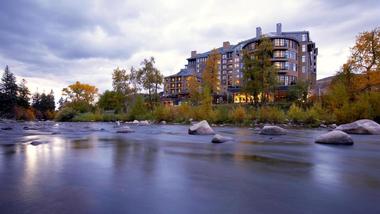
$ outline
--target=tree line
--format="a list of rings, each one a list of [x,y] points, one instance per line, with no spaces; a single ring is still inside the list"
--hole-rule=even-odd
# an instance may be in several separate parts
[[[252,121],[269,122],[281,122],[290,121],[296,123],[310,124],[329,123],[342,123],[364,118],[380,121],[380,32],[379,27],[359,34],[354,45],[351,49],[351,54],[347,61],[337,73],[333,79],[326,93],[321,95],[315,94],[310,96],[310,87],[308,82],[299,81],[288,87],[286,99],[278,101],[273,100],[278,85],[277,81],[277,69],[271,62],[273,51],[272,43],[269,38],[264,38],[258,42],[254,52],[244,51],[243,56],[243,67],[242,92],[253,98],[250,105],[214,105],[221,90],[219,75],[220,54],[214,49],[207,58],[204,70],[201,75],[195,74],[189,77],[187,83],[189,94],[188,100],[180,106],[163,106],[160,102],[159,91],[163,82],[163,76],[157,67],[154,57],[143,60],[138,67],[124,68],[115,68],[112,73],[112,90],[108,90],[100,94],[96,86],[78,82],[63,88],[58,110],[56,112],[53,93],[36,93],[32,97],[24,79],[17,85],[15,77],[6,66],[0,85],[0,117],[23,119],[55,119],[61,121],[106,121],[143,119],[185,122],[192,118],[198,120],[205,119],[217,123],[229,122],[242,123],[252,123]]]
[[[15,75],[11,72],[8,66],[6,66],[0,82],[0,117],[3,118],[23,120],[32,120],[36,119],[45,120],[54,119],[55,105],[53,90],[47,95],[45,92],[41,93],[36,92],[32,97],[31,93],[26,84],[28,83],[24,78],[18,85],[17,83]]]

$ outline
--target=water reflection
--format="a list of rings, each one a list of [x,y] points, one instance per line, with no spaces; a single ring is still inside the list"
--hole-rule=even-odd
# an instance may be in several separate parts
[[[34,213],[43,213],[47,210],[51,213],[69,213],[73,210],[84,213],[236,213],[251,213],[255,210],[259,213],[295,213],[300,210],[321,213],[331,212],[338,213],[347,210],[354,212],[365,209],[377,213],[380,209],[373,199],[379,197],[380,183],[380,148],[372,142],[380,142],[373,138],[356,139],[358,143],[348,149],[337,147],[330,147],[312,144],[309,138],[319,133],[318,131],[306,131],[283,137],[281,142],[279,138],[273,139],[259,136],[251,130],[225,127],[219,130],[226,135],[234,137],[236,141],[218,145],[210,144],[211,136],[190,136],[186,134],[187,126],[166,126],[132,127],[137,132],[130,134],[117,134],[112,130],[113,124],[99,124],[81,124],[82,128],[75,124],[65,124],[44,126],[45,130],[62,132],[56,135],[46,134],[36,130],[40,134],[26,135],[15,132],[6,135],[0,133],[3,141],[13,138],[19,140],[19,144],[1,144],[0,149],[0,178],[5,185],[0,185],[0,208],[2,213],[19,213],[25,210],[30,210]],[[33,140],[49,142],[35,146],[29,144]]]

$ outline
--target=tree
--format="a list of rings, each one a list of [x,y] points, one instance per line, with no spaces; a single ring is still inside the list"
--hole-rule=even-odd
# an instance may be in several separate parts
[[[363,90],[371,91],[372,86],[373,87],[374,83],[371,78],[373,72],[378,73],[380,72],[380,28],[378,27],[373,30],[364,32],[360,34],[357,38],[355,46],[351,50],[351,56],[349,60],[352,64],[353,70],[357,73],[364,74],[366,77],[366,82],[363,88]],[[377,80],[375,84],[380,84]]]
[[[114,91],[122,94],[125,95],[129,94],[131,91],[131,90],[129,86],[129,82],[130,76],[127,74],[125,69],[122,69],[116,68],[113,72],[112,78],[113,82],[113,87]]]
[[[244,52],[243,59],[244,66],[242,72],[243,70],[243,89],[246,93],[250,93],[254,98],[255,104],[258,104],[260,95],[261,95],[261,102],[266,103],[269,99],[270,96],[274,91],[277,86],[277,70],[272,63],[273,49],[273,44],[269,38],[265,37],[259,41],[254,51],[251,52],[247,51]]]
[[[187,76],[187,81],[189,96],[190,100],[193,105],[197,105],[199,104],[200,96],[201,96],[200,92],[201,86],[198,80],[198,78],[195,74],[188,77]]]
[[[14,113],[13,111],[17,104],[17,99],[18,87],[16,83],[16,78],[13,73],[11,73],[8,66],[6,66],[1,80],[0,87],[0,108],[1,106],[0,113],[3,115],[7,117],[13,117]]]
[[[75,110],[77,110],[81,112],[86,112],[90,110],[98,91],[98,89],[94,86],[87,84],[83,84],[78,81],[77,82],[71,85],[70,85],[62,90],[62,94],[64,102],[64,106],[69,106],[73,108]]]
[[[39,119],[44,119],[46,120],[53,119],[55,110],[55,100],[54,93],[51,89],[51,91],[48,95],[44,92],[41,94],[37,92],[33,95],[32,100],[32,106],[36,113],[36,117]]]
[[[308,82],[300,80],[299,80],[293,85],[289,86],[287,94],[287,100],[292,102],[296,101],[300,101],[302,103],[306,102],[309,88],[309,86]]]
[[[158,96],[158,90],[163,81],[163,76],[160,72],[155,66],[155,61],[153,57],[149,58],[151,59],[144,59],[141,63],[142,66],[137,72],[136,78],[143,88],[144,89],[148,91],[148,99],[149,105],[152,110],[153,107],[153,103],[158,101],[159,97]]]
[[[216,49],[213,49],[211,53],[207,58],[205,68],[202,74],[202,83],[203,89],[208,88],[211,95],[213,95],[219,92],[219,78],[218,80],[219,72],[219,66],[218,62],[220,61],[220,55],[217,51]]]
[[[114,91],[110,91],[106,90],[100,97],[98,103],[98,105],[101,109],[106,110],[113,110],[117,112],[122,112],[125,106],[124,104],[125,100],[125,96],[122,94],[118,92]]]
[[[25,79],[22,79],[22,80],[18,87],[18,94],[17,105],[24,108],[29,108],[30,106],[30,102],[29,104],[31,94],[26,84],[27,83]]]

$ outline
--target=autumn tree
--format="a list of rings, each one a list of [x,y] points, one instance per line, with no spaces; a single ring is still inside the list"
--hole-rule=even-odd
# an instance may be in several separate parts
[[[216,49],[213,49],[211,53],[209,55],[206,61],[205,68],[202,74],[202,87],[203,89],[208,88],[209,91],[211,95],[216,95],[219,91],[219,78],[218,80],[219,73],[219,69],[220,55]]]
[[[359,86],[362,90],[371,91],[373,86],[380,86],[380,80],[379,76],[380,70],[380,27],[379,27],[372,30],[361,33],[357,38],[355,46],[351,50],[351,56],[349,60],[352,64],[352,68],[356,73],[363,74],[365,77],[364,81],[359,79],[359,83],[361,83],[361,86]]]
[[[199,104],[200,96],[201,96],[200,92],[201,86],[199,80],[198,82],[198,77],[194,74],[188,77],[187,78],[187,86],[189,94],[189,96],[190,100],[193,105],[197,105]]]
[[[77,81],[77,82],[71,85],[70,85],[62,90],[62,94],[64,106],[68,106],[72,108],[81,112],[86,112],[90,110],[97,94],[98,93],[98,89],[94,86],[88,84],[84,84]]]
[[[255,103],[257,104],[259,100],[259,96],[261,95],[261,102],[265,103],[269,101],[270,95],[272,95],[274,91],[277,86],[277,70],[274,66],[272,62],[273,50],[273,44],[269,38],[264,37],[260,40],[256,46],[255,50],[251,52],[246,51],[243,56],[243,61],[244,65],[243,70],[243,87],[244,91],[251,94],[254,98]]]

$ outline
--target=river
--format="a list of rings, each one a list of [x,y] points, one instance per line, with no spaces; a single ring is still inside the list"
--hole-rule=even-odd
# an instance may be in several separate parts
[[[234,141],[221,144],[210,144],[212,136],[195,136],[187,134],[188,126],[176,125],[129,126],[136,132],[125,134],[117,134],[113,123],[68,123],[40,122],[36,123],[0,123],[0,127],[12,127],[12,130],[0,130],[0,213],[7,213],[186,213],[380,213],[380,136],[352,135],[355,143],[353,146],[330,146],[314,144],[314,139],[321,134],[326,133],[328,129],[293,129],[285,136],[262,136],[252,129],[229,127],[218,127],[214,130],[223,135],[233,137]]]

